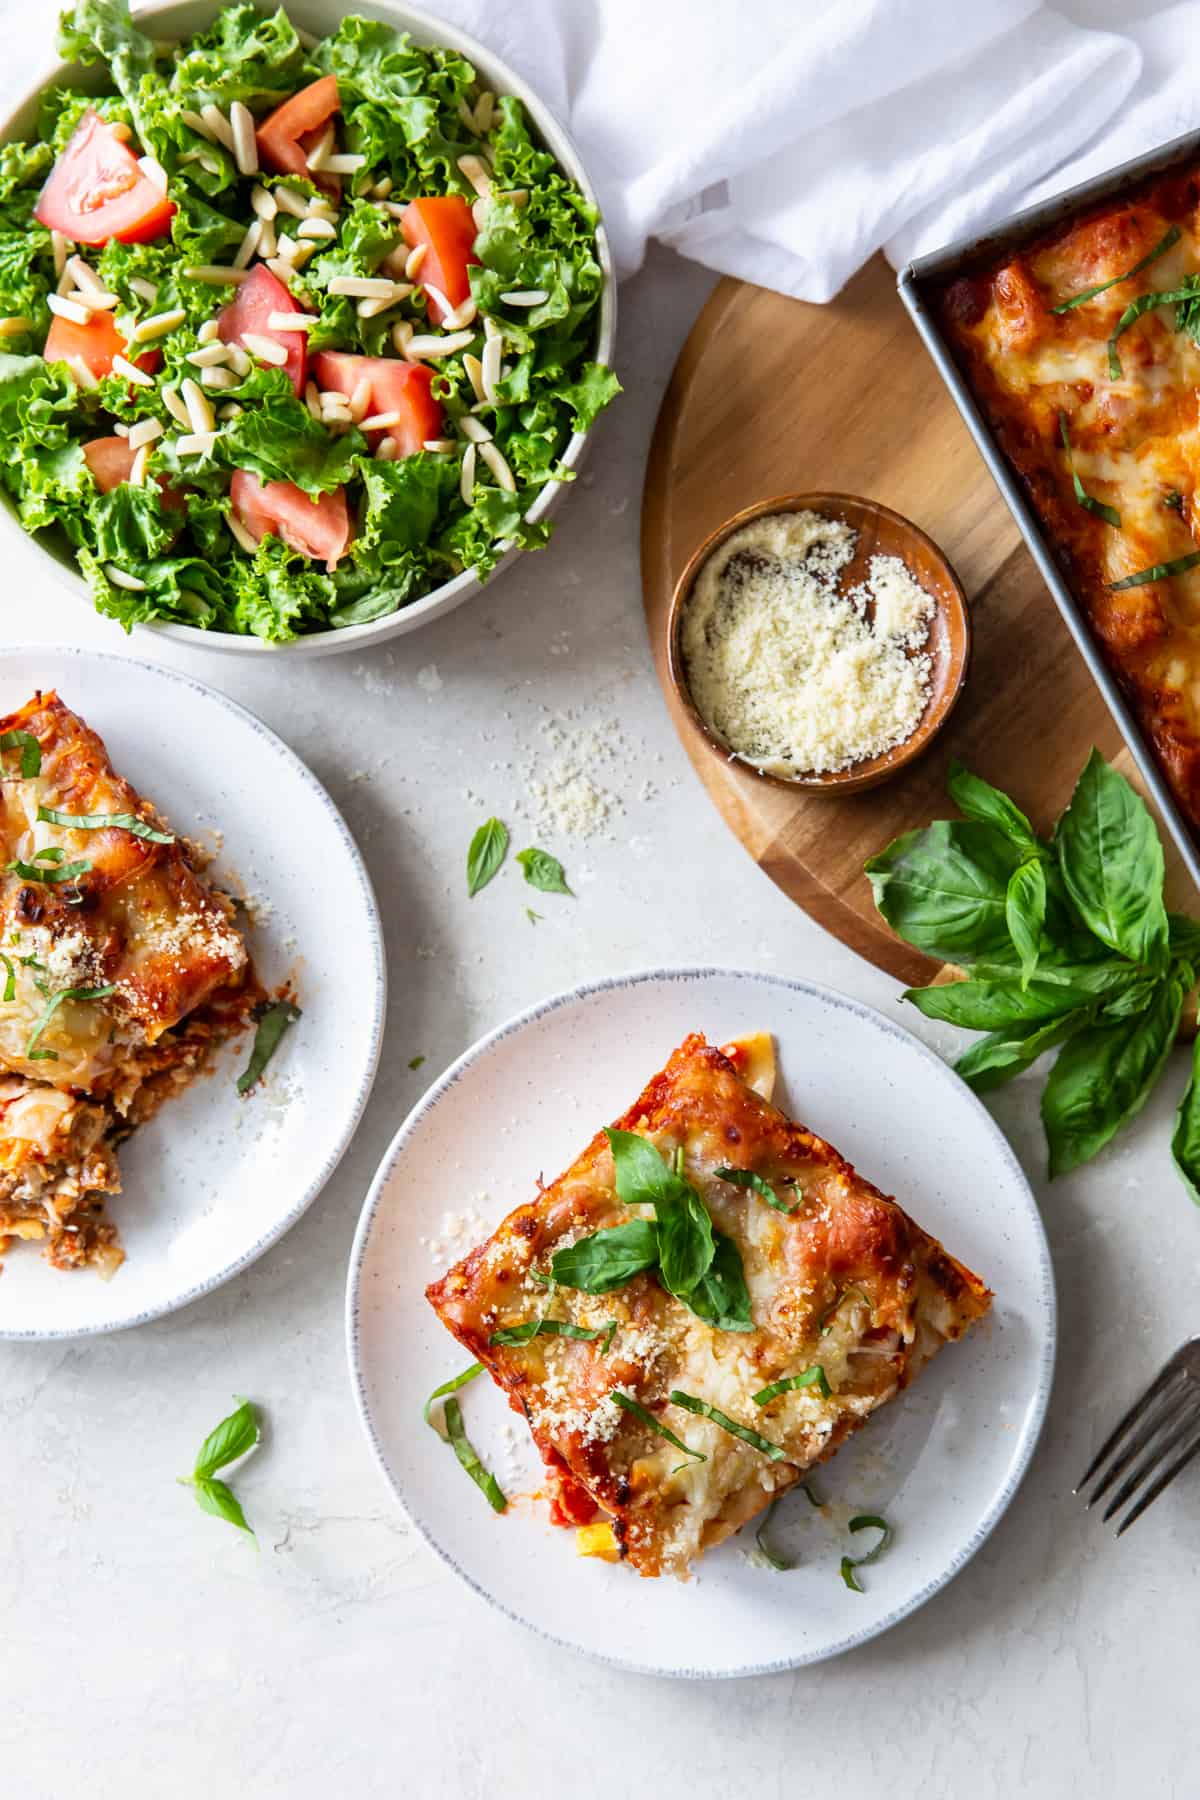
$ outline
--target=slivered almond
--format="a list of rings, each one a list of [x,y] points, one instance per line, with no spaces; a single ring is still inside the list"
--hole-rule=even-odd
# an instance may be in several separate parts
[[[502,293],[499,298],[508,305],[524,308],[531,308],[542,304],[550,297],[545,289],[533,289],[531,290],[516,290]]]
[[[218,341],[220,337],[220,328],[218,320],[213,317],[201,324],[197,333],[197,338],[200,345],[206,346]]]
[[[179,115],[180,119],[193,131],[212,144],[218,142],[217,136],[202,116],[194,111],[183,109]]]
[[[474,340],[475,334],[471,329],[442,336],[430,334],[414,336],[409,340],[406,353],[410,359],[437,360],[454,354],[470,345]]]
[[[456,331],[466,326],[473,324],[477,317],[478,308],[473,296],[468,295],[460,304],[443,318],[443,330]]]
[[[165,194],[168,190],[168,179],[166,171],[158,160],[151,155],[145,155],[138,159],[138,165],[148,180],[161,192]]]
[[[311,416],[317,420],[321,419],[321,396],[315,382],[310,379],[306,384],[304,398]]]
[[[277,200],[273,192],[260,184],[256,184],[251,193],[251,206],[256,215],[265,221],[274,221],[279,209]]]
[[[488,198],[492,188],[492,178],[486,163],[480,155],[469,153],[457,159],[457,168],[475,190],[479,198]]]
[[[176,388],[172,387],[167,387],[162,390],[162,399],[167,409],[178,424],[188,429],[192,428],[188,410]]]
[[[211,454],[215,445],[217,433],[215,429],[208,432],[182,435],[175,440],[175,448],[179,456],[206,455]]]
[[[460,494],[465,505],[470,506],[473,502],[473,491],[475,483],[477,460],[477,449],[475,444],[468,443],[463,459],[460,475]]]
[[[215,421],[211,404],[193,379],[187,376],[181,383],[180,392],[187,411],[193,434],[200,435],[213,432]]]
[[[285,331],[306,332],[319,323],[319,315],[296,312],[286,313],[273,311],[268,317],[268,328],[273,331]]]
[[[378,201],[386,199],[393,190],[394,183],[390,176],[386,176],[373,184],[368,191],[371,199]]]
[[[141,299],[151,306],[155,304],[159,290],[158,285],[142,277],[134,276],[129,278],[128,284],[132,291]]]
[[[489,441],[478,445],[478,454],[492,473],[500,487],[510,492],[516,492],[516,482],[509,465],[494,442]]]
[[[406,279],[412,281],[416,279],[419,270],[426,256],[428,246],[424,243],[420,243],[412,248],[405,261],[404,272]]]
[[[150,418],[138,422],[128,429],[128,442],[135,451],[153,442],[163,435],[163,425],[158,419]]]
[[[116,422],[113,428],[115,435],[127,439],[130,431],[130,427],[122,422]]]
[[[502,337],[490,335],[485,343],[481,363],[481,377],[485,399],[493,404],[497,404],[496,383],[500,377],[503,348]]]
[[[229,367],[210,366],[202,369],[200,378],[202,386],[206,389],[213,390],[227,389],[238,385],[240,377]]]
[[[212,138],[232,153],[235,148],[233,132],[229,121],[216,105],[210,102],[200,108],[200,117]]]
[[[391,280],[376,277],[339,276],[328,282],[328,292],[332,294],[371,299],[391,299],[395,284]]]
[[[262,260],[266,261],[278,254],[277,224],[275,220],[262,219],[262,229],[258,241],[257,254]]]
[[[277,209],[299,219],[308,217],[308,202],[306,198],[285,185],[280,185],[272,190],[277,205]]]
[[[248,108],[240,101],[233,101],[230,110],[230,125],[235,158],[240,173],[246,177],[256,174],[259,168],[254,119]]]
[[[105,575],[112,585],[131,592],[138,592],[145,591],[145,582],[114,565],[110,564],[105,567]]]
[[[402,422],[402,415],[397,411],[389,411],[361,418],[361,424],[364,431],[381,430],[389,430]]]
[[[464,367],[473,390],[477,399],[481,401],[486,398],[482,377],[482,366],[479,358],[468,352],[463,358]]]
[[[469,414],[463,416],[457,421],[458,427],[462,434],[473,442],[480,443],[490,440],[492,436],[491,430],[478,419]]]
[[[69,257],[65,264],[66,269],[71,273],[78,289],[85,293],[107,294],[104,283],[82,256],[76,254]]]
[[[128,479],[131,485],[142,487],[145,483],[149,454],[148,445],[144,445],[137,450],[130,468]]]
[[[354,153],[349,154],[327,154],[320,166],[322,172],[343,175],[355,174],[367,164],[365,155]]]
[[[156,384],[153,376],[118,353],[113,356],[111,366],[112,372],[123,377],[135,385],[142,387],[154,387]]]
[[[136,325],[131,335],[131,342],[148,342],[172,332],[186,321],[186,311],[180,307],[147,317]]]
[[[265,265],[285,287],[290,288],[297,275],[295,267],[288,261],[282,257],[274,256],[266,259]]]
[[[233,259],[233,267],[238,270],[247,268],[257,249],[262,235],[264,222],[257,216],[248,227]]]
[[[100,385],[88,365],[80,355],[73,355],[66,359],[79,386],[86,391],[95,391]],[[117,359],[114,357],[114,366]]]
[[[394,348],[400,356],[407,357],[409,345],[414,335],[414,327],[411,321],[402,319],[392,327],[392,342]]]
[[[47,303],[52,313],[59,317],[80,325],[87,325],[90,316],[88,309],[77,301],[54,294],[48,296]]]
[[[297,235],[298,239],[319,240],[329,240],[336,237],[336,227],[330,220],[318,216],[304,219],[298,226]]]
[[[228,513],[225,518],[226,526],[240,547],[248,554],[253,556],[257,548],[256,541],[234,513]]]
[[[476,133],[483,136],[492,128],[495,116],[495,95],[489,90],[485,90],[479,97],[474,110],[474,122]]]
[[[432,439],[423,441],[422,447],[426,452],[441,454],[448,454],[456,452],[457,443],[451,439]]]
[[[396,440],[389,436],[384,436],[376,448],[375,455],[376,460],[390,461],[397,459],[398,447]]]
[[[67,261],[70,241],[61,232],[51,229],[51,243],[56,277],[61,277]]]
[[[190,364],[203,369],[226,364],[228,359],[228,347],[221,341],[210,341],[195,351],[188,353],[185,360]]]
[[[185,268],[183,272],[187,278],[208,285],[238,285],[248,278],[249,271],[245,268],[235,268],[219,265],[198,265]]]
[[[349,406],[352,417],[356,423],[362,421],[367,412],[371,398],[371,384],[369,380],[364,378],[357,383],[349,398]]]
[[[232,343],[226,346],[228,366],[232,368],[237,375],[243,377],[249,373],[253,365],[252,360],[240,344]]]
[[[243,333],[242,342],[245,349],[258,360],[273,366],[283,367],[287,362],[289,353],[287,349],[270,338],[256,333]]]
[[[326,159],[334,153],[335,135],[333,128],[329,126],[312,150],[306,157],[306,167],[313,172],[320,172],[326,168]]]

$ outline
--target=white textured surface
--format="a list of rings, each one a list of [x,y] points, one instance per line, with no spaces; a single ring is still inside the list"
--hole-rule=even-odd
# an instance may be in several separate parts
[[[359,1206],[383,1147],[430,1075],[509,1012],[576,980],[658,962],[736,962],[825,980],[918,1027],[891,984],[810,925],[749,862],[716,818],[671,733],[649,665],[641,617],[636,531],[643,458],[663,383],[709,279],[662,253],[623,292],[620,367],[629,393],[598,430],[594,457],[552,547],[455,615],[376,655],[275,673],[144,647],[222,687],[280,731],[328,785],[363,847],[385,911],[392,987],[384,1067],[354,1150],[299,1227],[237,1283],[168,1321],[80,1347],[0,1345],[0,1786],[14,1800],[199,1800],[239,1792],[256,1800],[491,1800],[561,1791],[588,1798],[654,1789],[673,1800],[820,1791],[999,1800],[1133,1793],[1145,1800],[1196,1793],[1195,1619],[1200,1566],[1200,1465],[1179,1481],[1118,1547],[1069,1494],[1101,1428],[1180,1338],[1197,1328],[1200,1222],[1169,1167],[1168,1099],[1184,1081],[1183,1059],[1115,1153],[1043,1194],[1063,1306],[1059,1378],[1042,1447],[1012,1508],[985,1549],[943,1595],[874,1645],[818,1669],[721,1688],[619,1676],[548,1647],[484,1608],[407,1530],[372,1466],[348,1394],[341,1326],[344,1267]],[[513,871],[469,904],[461,882],[465,841],[484,808],[509,814],[528,758],[549,762],[540,727],[567,708],[598,726],[616,719],[623,739],[597,776],[626,800],[608,843],[548,839],[579,883],[578,903],[547,897],[532,928]],[[256,1396],[270,1415],[269,1439],[237,1484],[260,1531],[261,1554],[197,1510],[174,1480],[235,1391]],[[58,591],[33,553],[5,560],[0,636],[130,646]],[[44,57],[48,11],[7,4],[0,13],[3,81],[15,89]],[[1001,1093],[993,1108],[1032,1175],[1041,1176],[1035,1081]],[[947,1047],[955,1034],[921,1026],[925,1039]]]

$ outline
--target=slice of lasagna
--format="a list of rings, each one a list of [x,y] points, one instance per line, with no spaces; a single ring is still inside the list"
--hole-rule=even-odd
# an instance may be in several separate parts
[[[763,1071],[762,1055],[737,1044],[720,1051],[695,1034],[686,1040],[611,1132],[600,1132],[569,1169],[426,1291],[442,1321],[523,1411],[540,1451],[557,1478],[559,1514],[588,1527],[585,1546],[626,1560],[643,1575],[684,1574],[697,1555],[729,1536],[836,1449],[872,1412],[902,1389],[939,1348],[988,1311],[988,1288],[820,1138],[786,1118],[748,1078]]]
[[[58,1269],[91,1265],[110,1275],[124,1258],[103,1202],[121,1188],[115,1146],[201,1069],[212,1046],[243,1027],[260,995],[229,899],[200,879],[195,852],[113,768],[100,738],[53,693],[38,693],[20,711],[0,720],[0,1206],[0,1255],[18,1239],[40,1240]]]

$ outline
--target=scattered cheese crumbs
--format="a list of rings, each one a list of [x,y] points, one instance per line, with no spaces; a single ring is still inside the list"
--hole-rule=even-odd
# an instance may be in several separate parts
[[[926,649],[935,604],[898,557],[872,557],[866,582],[846,593],[838,592],[838,577],[854,555],[858,535],[843,521],[804,512],[762,518],[734,533],[704,565],[689,601],[683,629],[683,650],[692,697],[700,713],[735,754],[767,773],[826,773],[871,758],[905,741],[921,721],[930,691],[931,659]]]
[[[422,1238],[421,1242],[428,1250],[433,1261],[442,1266],[450,1266],[489,1236],[491,1229],[478,1209],[480,1204],[487,1204],[490,1197],[484,1192],[476,1196],[474,1204],[457,1213],[444,1212],[437,1234],[430,1238]]]
[[[595,778],[595,772],[615,760],[625,745],[618,721],[612,720],[597,727],[577,725],[570,716],[546,718],[538,729],[552,760],[544,762],[532,755],[520,770],[536,828],[544,834],[556,833],[577,838],[590,838],[609,826],[624,806],[618,795]]]

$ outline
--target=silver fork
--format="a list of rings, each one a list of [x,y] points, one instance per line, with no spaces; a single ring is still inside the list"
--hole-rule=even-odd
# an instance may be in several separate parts
[[[1111,1462],[1086,1503],[1090,1510],[1123,1474],[1124,1479],[1102,1514],[1106,1523],[1134,1496],[1150,1476],[1154,1477],[1118,1525],[1116,1536],[1122,1535],[1200,1451],[1200,1337],[1192,1337],[1173,1355],[1145,1393],[1135,1402],[1100,1448],[1074,1491],[1079,1494],[1112,1457]]]

